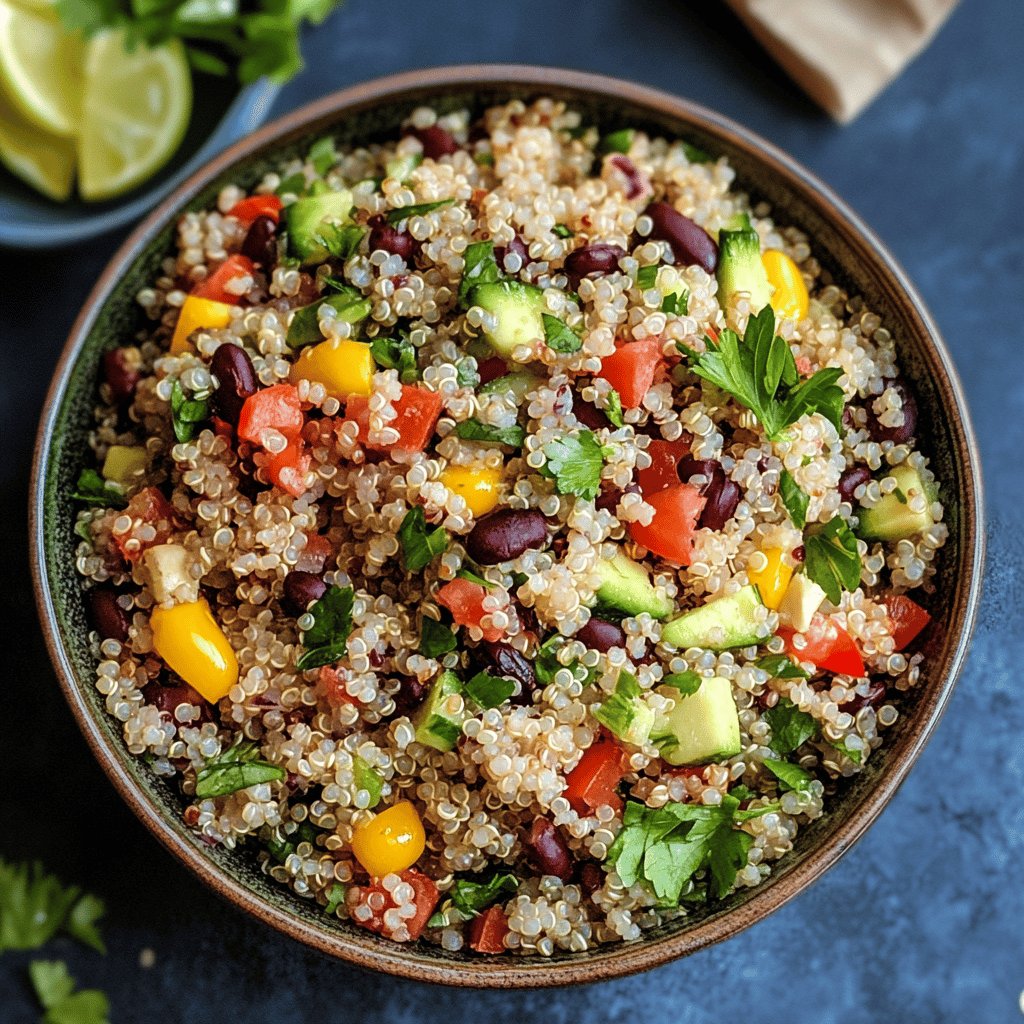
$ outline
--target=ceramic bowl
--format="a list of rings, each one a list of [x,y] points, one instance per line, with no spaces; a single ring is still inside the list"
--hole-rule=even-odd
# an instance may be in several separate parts
[[[204,881],[249,914],[331,955],[395,975],[447,984],[496,987],[556,985],[605,979],[644,970],[726,938],[766,916],[819,877],[864,833],[906,777],[945,708],[965,656],[978,602],[983,558],[981,487],[977,450],[960,384],[944,342],[911,284],[880,242],[847,206],[791,158],[745,129],[686,100],[621,81],[577,72],[513,66],[465,66],[401,74],[347,89],[289,115],[230,148],[189,178],[139,226],[108,265],[74,325],[51,386],[38,436],[32,496],[33,565],[40,618],[61,686],[91,748],[118,790],[151,832]],[[317,906],[264,878],[251,852],[208,848],[182,823],[182,798],[125,749],[118,723],[107,714],[95,689],[81,590],[74,569],[74,509],[68,497],[85,455],[100,353],[136,331],[139,319],[133,297],[168,251],[177,215],[211,205],[223,184],[252,185],[270,167],[329,131],[343,144],[390,137],[410,110],[420,104],[480,109],[494,103],[544,94],[567,100],[603,129],[632,126],[685,139],[732,162],[741,188],[772,204],[777,221],[806,230],[824,267],[881,315],[898,340],[902,365],[918,399],[923,447],[943,484],[950,536],[939,561],[937,587],[928,604],[936,623],[927,635],[923,675],[881,751],[862,774],[841,787],[825,816],[801,830],[795,850],[780,861],[765,884],[735,894],[682,921],[667,924],[636,942],[550,959],[504,956],[477,958],[422,945],[399,945],[325,916]]]
[[[78,243],[129,224],[146,214],[173,188],[198,171],[221,150],[255,130],[266,118],[280,87],[265,78],[241,89],[227,79],[198,76],[195,85],[196,99],[186,136],[170,161],[151,178],[125,195],[105,202],[87,204],[76,197],[64,203],[54,202],[36,192],[0,165],[0,246],[23,249],[51,249]]]

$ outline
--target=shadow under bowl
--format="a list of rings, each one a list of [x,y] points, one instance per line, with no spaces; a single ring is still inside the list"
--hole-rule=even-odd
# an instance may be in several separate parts
[[[49,392],[38,435],[31,500],[33,567],[40,617],[61,686],[86,739],[117,789],[151,832],[206,883],[243,910],[319,950],[366,967],[424,981],[480,987],[528,987],[597,981],[648,969],[728,937],[771,913],[822,874],[863,834],[904,780],[948,702],[966,653],[980,595],[983,554],[982,501],[978,455],[961,387],[943,340],[902,270],[858,217],[805,169],[769,143],[719,115],[679,98],[614,79],[567,70],[493,65],[443,68],[396,75],[350,88],[292,113],[229,149],[193,175],[137,228],[108,265],[72,329]],[[402,946],[323,915],[320,908],[260,874],[254,853],[206,847],[183,823],[181,795],[125,749],[118,723],[109,716],[95,687],[81,587],[74,569],[74,507],[69,497],[86,454],[100,353],[136,332],[140,320],[133,298],[170,249],[177,215],[210,206],[220,188],[231,181],[249,187],[283,158],[302,152],[314,138],[329,131],[341,146],[391,137],[414,106],[481,110],[491,104],[542,95],[563,99],[604,130],[630,126],[686,140],[731,162],[741,188],[773,205],[775,220],[805,230],[825,270],[879,314],[898,342],[904,374],[915,389],[923,428],[921,444],[942,483],[950,537],[938,560],[937,586],[926,602],[935,623],[927,634],[922,678],[914,691],[898,702],[902,716],[863,773],[839,787],[826,815],[800,830],[794,851],[780,861],[767,881],[646,934],[639,941],[556,958],[475,957],[423,945]]]

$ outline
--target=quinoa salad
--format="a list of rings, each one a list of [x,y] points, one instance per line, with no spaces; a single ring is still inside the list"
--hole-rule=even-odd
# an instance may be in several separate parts
[[[917,404],[898,372],[897,342],[876,314],[817,263],[812,241],[737,190],[726,159],[627,127],[603,134],[566,105],[544,99],[468,114],[416,109],[392,142],[342,150],[324,137],[247,192],[228,185],[212,209],[181,216],[174,250],[138,297],[146,327],[104,352],[90,459],[75,486],[77,553],[97,661],[96,685],[130,752],[180,788],[182,818],[209,846],[245,847],[269,876],[331,917],[398,942],[427,942],[451,951],[552,956],[630,940],[766,880],[805,824],[824,815],[845,780],[864,769],[915,695],[937,555],[947,536],[937,482],[916,445]]]

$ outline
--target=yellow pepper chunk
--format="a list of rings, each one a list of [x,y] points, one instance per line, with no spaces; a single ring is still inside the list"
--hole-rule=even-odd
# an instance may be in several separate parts
[[[212,704],[226,696],[238,678],[239,672],[237,660],[229,642],[214,617],[205,598],[197,601],[177,604],[169,608],[158,607],[153,610],[150,621],[154,648],[169,667]]]
[[[769,282],[773,288],[771,306],[781,318],[800,320],[807,316],[809,301],[808,292],[800,270],[792,259],[782,251],[770,249],[763,253],[762,260]]]
[[[105,479],[125,486],[129,485],[144,473],[148,464],[148,453],[146,447],[134,446],[110,445],[102,469],[102,474]]]
[[[193,349],[188,337],[198,329],[214,329],[227,327],[230,323],[232,306],[226,303],[190,295],[185,300],[180,312],[175,328],[170,349],[171,355],[178,355]]]
[[[440,480],[449,490],[463,497],[474,517],[480,517],[491,511],[497,506],[499,498],[499,489],[503,474],[503,469],[484,466],[450,466],[442,472]]]
[[[425,846],[425,833],[419,814],[410,801],[400,801],[356,829],[352,837],[352,852],[364,869],[373,877],[380,878],[391,873],[399,873],[412,866],[422,854]]]
[[[794,568],[786,562],[784,549],[778,548],[771,548],[763,552],[767,559],[767,565],[761,570],[747,570],[750,583],[757,586],[763,603],[770,609],[777,610],[793,576]]]
[[[375,366],[369,345],[363,342],[346,339],[325,341],[302,349],[290,372],[290,382],[294,384],[303,379],[322,384],[331,396],[341,399],[354,395],[367,396],[372,395]]]

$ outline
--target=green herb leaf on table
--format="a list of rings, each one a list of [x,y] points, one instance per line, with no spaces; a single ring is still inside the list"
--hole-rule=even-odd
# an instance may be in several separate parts
[[[809,497],[799,486],[788,470],[783,469],[780,479],[780,494],[784,505],[795,527],[802,530],[806,523],[806,515],[809,503]]]
[[[499,443],[518,448],[522,446],[525,439],[526,433],[522,427],[515,425],[500,427],[482,423],[475,418],[459,422],[453,432],[459,438],[486,443]]]
[[[777,705],[764,711],[763,718],[768,723],[772,736],[768,745],[771,750],[780,755],[786,755],[798,749],[803,743],[819,734],[819,723],[809,714],[801,710],[786,698],[781,698]]]
[[[94,469],[83,469],[80,474],[74,490],[71,495],[72,499],[93,507],[113,508],[121,509],[127,506],[127,499],[120,488],[108,482]]]
[[[97,990],[83,990],[75,992],[75,982],[63,961],[45,961],[39,960],[29,963],[29,976],[37,997],[45,1012],[41,1018],[42,1024],[108,1024],[110,1008],[106,995]]]
[[[396,225],[413,216],[421,216],[451,205],[456,201],[452,198],[431,202],[426,202],[393,209],[387,212],[386,219],[390,225]]]
[[[600,488],[600,481],[606,450],[600,445],[592,431],[583,429],[576,436],[567,435],[545,445],[543,450],[548,461],[541,472],[555,479],[557,491],[562,494],[571,494],[590,500],[595,498]]]
[[[35,960],[30,963],[29,974],[36,996],[44,1009],[48,1009],[67,999],[74,992],[75,982],[69,973],[66,963],[62,961]]]
[[[412,384],[420,378],[415,347],[407,337],[392,338],[388,337],[377,337],[370,344],[371,354],[377,366],[383,369],[394,369],[398,371],[401,384]]]
[[[683,696],[687,696],[697,693],[703,681],[703,677],[695,671],[688,670],[683,672],[666,675],[662,680],[662,684],[674,688]]]
[[[617,428],[623,427],[625,422],[623,416],[623,412],[620,395],[617,390],[611,389],[608,393],[606,406],[604,410],[606,416],[611,423]]]
[[[771,678],[792,679],[796,678],[805,679],[810,678],[809,674],[802,668],[785,655],[779,654],[769,654],[761,657],[754,663],[756,667],[761,669],[768,673]]]
[[[515,690],[515,684],[511,680],[482,671],[473,676],[465,685],[465,691],[470,698],[483,709],[498,707],[511,697]]]
[[[227,795],[258,784],[283,780],[286,774],[282,767],[267,762],[259,758],[259,746],[254,741],[238,739],[231,747],[207,761],[197,773],[195,795],[201,799]]]
[[[811,528],[805,536],[805,556],[804,571],[809,578],[823,588],[830,603],[839,604],[843,590],[853,592],[860,585],[861,565],[857,539],[844,520],[837,515],[823,526]]]
[[[467,295],[476,285],[495,283],[502,280],[504,276],[494,257],[494,245],[492,241],[472,242],[466,249],[464,256],[464,269],[458,292],[458,301],[460,308],[467,308]]]
[[[40,863],[8,864],[0,858],[0,953],[9,950],[32,950],[40,948],[63,927],[67,930],[67,920],[72,910],[83,897],[77,886],[66,886],[55,876],[45,871]]]
[[[844,400],[843,391],[835,383],[844,373],[838,368],[821,369],[811,378],[800,381],[793,356],[787,343],[775,334],[775,314],[769,305],[755,316],[750,317],[742,340],[730,329],[723,330],[717,341],[706,337],[707,351],[694,357],[693,369],[696,374],[725,391],[756,415],[769,439],[776,440],[785,428],[807,413],[820,412],[840,430]]]
[[[417,572],[423,569],[438,555],[442,554],[448,546],[448,532],[442,527],[428,529],[422,507],[416,505],[405,516],[398,532],[398,537],[402,547],[405,569],[410,572]]]
[[[419,653],[426,657],[433,658],[438,658],[456,649],[457,645],[457,639],[454,633],[449,627],[434,619],[424,616],[422,621]]]
[[[764,759],[764,766],[780,781],[783,791],[791,791],[805,792],[809,791],[810,785],[813,780],[813,776],[799,766],[786,761],[771,759]]]
[[[191,398],[187,397],[181,385],[180,381],[176,379],[173,385],[170,403],[173,431],[178,442],[187,442],[193,438],[199,425],[208,419],[210,414],[210,394],[208,390],[197,393]]]
[[[68,934],[82,943],[91,947],[101,954],[106,954],[106,948],[96,924],[105,912],[105,903],[93,894],[85,893],[77,901],[71,909],[64,926]]]
[[[567,354],[578,351],[582,346],[582,340],[571,328],[558,318],[547,313],[543,313],[542,318],[545,334],[545,340],[548,347],[554,351]]]
[[[303,671],[335,662],[347,654],[347,641],[352,629],[352,610],[354,602],[354,591],[351,586],[343,588],[332,584],[310,609],[309,613],[313,618],[313,625],[303,633],[302,643],[306,649],[296,662],[298,668]]]

